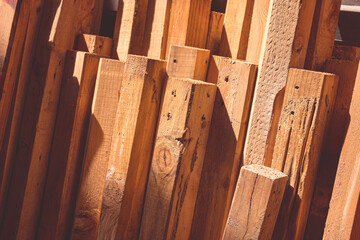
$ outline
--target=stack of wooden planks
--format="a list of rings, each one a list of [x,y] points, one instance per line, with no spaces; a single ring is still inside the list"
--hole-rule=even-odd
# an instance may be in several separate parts
[[[0,239],[58,239],[100,240],[127,239],[214,239],[360,239],[360,148],[359,132],[360,108],[360,48],[334,44],[342,0],[119,0],[112,37],[99,36],[106,24],[109,4],[106,0],[20,0],[7,26],[10,32],[4,62],[0,80]]]

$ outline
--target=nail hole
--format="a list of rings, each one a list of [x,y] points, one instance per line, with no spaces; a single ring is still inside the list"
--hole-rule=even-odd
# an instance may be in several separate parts
[[[172,61],[175,63],[177,63],[177,60],[175,59]]]
[[[225,78],[225,82],[229,82],[229,76],[226,76]]]
[[[208,93],[207,92],[207,97],[210,98],[210,94]]]
[[[169,120],[173,117],[172,116],[171,112],[168,112],[167,116],[167,120]]]
[[[295,89],[299,89],[299,86],[295,86]]]
[[[172,93],[173,96],[176,97],[176,90],[173,90]]]
[[[294,111],[290,111],[292,112],[289,114],[294,115]]]

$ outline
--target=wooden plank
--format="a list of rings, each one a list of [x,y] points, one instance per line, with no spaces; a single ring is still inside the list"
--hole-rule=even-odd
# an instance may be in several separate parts
[[[147,177],[149,170],[152,151],[163,88],[166,76],[166,62],[133,55],[129,55],[126,63],[119,102],[117,109],[114,131],[113,132],[109,163],[102,206],[98,239],[138,239],[141,217]],[[119,234],[115,237],[116,231]]]
[[[209,29],[208,32],[207,39],[206,48],[210,50],[212,54],[217,54],[220,45],[221,37],[223,29],[225,13],[221,13],[212,11],[210,15]]]
[[[105,37],[96,35],[86,34],[80,34],[77,39],[77,43],[75,47],[75,50],[88,52],[91,53],[99,55],[97,56],[106,57],[110,57],[112,48],[113,41],[112,38]]]
[[[169,28],[166,51],[166,57],[168,57],[170,51],[171,45],[178,45],[195,47],[200,48],[205,48],[206,44],[208,29],[210,12],[211,8],[211,0],[172,0],[171,6],[171,10],[169,24]]]
[[[360,235],[358,227],[360,223],[359,214],[360,198],[359,200],[360,192],[359,186],[360,180],[359,169],[359,140],[358,136],[359,132],[359,105],[360,83],[359,52],[360,48],[350,47],[340,47],[341,50],[348,51],[345,56],[330,60],[326,65],[326,69],[332,69],[340,74],[339,90],[336,104],[335,113],[337,117],[333,119],[333,124],[337,124],[335,129],[331,129],[329,137],[334,136],[337,128],[341,133],[336,135],[336,139],[329,140],[328,150],[336,147],[337,153],[334,157],[338,159],[333,159],[330,151],[328,154],[331,165],[329,171],[333,171],[337,168],[336,176],[331,198],[329,211],[327,216],[323,239],[358,239]],[[331,194],[331,190],[325,192]],[[337,164],[339,158],[339,163]]]
[[[37,235],[37,239],[68,239],[70,235],[72,218],[75,206],[77,185],[80,179],[82,160],[86,139],[92,100],[99,61],[99,56],[83,52],[69,51],[66,60],[64,74],[64,79],[62,83],[54,136],[51,149],[47,180],[42,207],[40,222]]]
[[[311,35],[309,45],[306,61],[306,66],[308,69],[319,70],[317,71],[323,70],[326,60],[330,58],[333,50],[335,37],[338,24],[339,14],[340,14],[341,0],[321,0],[316,2],[317,3]]]
[[[119,93],[123,75],[124,63],[119,61],[107,59],[100,59],[99,67],[92,106],[87,139],[83,162],[81,178],[76,204],[74,221],[71,235],[71,239],[97,239],[101,208],[109,158],[113,128],[114,126]]]
[[[147,18],[146,22],[145,31],[144,42],[142,43],[143,49],[143,55],[150,58],[161,59],[165,59],[166,55],[166,49],[168,33],[169,23],[170,14],[171,0],[149,0],[148,5]]]
[[[288,82],[286,88],[275,144],[273,159],[271,167],[278,170],[282,171],[289,176],[289,183],[286,188],[273,236],[273,239],[303,239],[307,219],[315,183],[319,160],[322,148],[322,144],[329,118],[331,115],[335,100],[337,89],[338,78],[336,75],[296,69],[290,69]]]
[[[273,115],[278,110],[274,107],[282,104],[276,104],[277,97],[285,86],[290,66],[298,68],[303,68],[304,62],[297,61],[297,65],[290,65],[293,57],[299,56],[299,52],[294,51],[292,47],[294,42],[300,41],[297,37],[304,39],[308,38],[310,33],[305,31],[306,29],[296,27],[301,23],[305,23],[301,18],[306,17],[308,25],[313,20],[308,18],[308,14],[301,12],[300,9],[306,9],[307,13],[311,8],[301,8],[306,4],[311,4],[311,0],[291,0],[285,2],[281,0],[272,0],[270,10],[266,27],[263,45],[260,58],[259,69],[252,108],[250,118],[244,153],[244,161],[245,165],[254,163],[262,165],[265,163],[265,154],[267,150],[267,146],[273,146],[267,141],[272,138],[270,137]],[[297,48],[296,51],[308,51],[305,47]]]
[[[145,198],[140,234],[140,239],[188,239],[190,234],[192,219],[197,195],[204,157],[205,150],[211,119],[216,89],[215,85],[198,81],[169,78],[164,95],[164,100],[160,117],[153,158],[151,165]]]
[[[190,239],[221,239],[231,204],[242,162],[241,155],[243,148],[252,98],[255,82],[257,66],[252,64],[223,57],[219,57],[217,84],[218,90],[216,95],[208,143],[206,148],[204,164],[199,189],[191,231]]]
[[[113,44],[112,57],[120,60],[125,62],[128,54],[142,55],[142,47],[144,43],[144,36],[145,32],[146,18],[148,6],[148,0],[129,0],[120,2],[117,13],[116,18],[114,34],[114,40]]]
[[[13,169],[12,178],[5,209],[5,214],[0,237],[6,239],[31,239],[35,237],[36,229],[38,223],[48,164],[48,160],[54,128],[65,58],[67,50],[73,48],[75,36],[81,31],[95,31],[98,19],[94,18],[101,9],[102,1],[93,0],[89,2],[64,0],[56,4],[49,2],[35,1],[30,3],[36,6],[31,14],[42,14],[42,8],[46,14],[42,15],[40,28],[35,51],[34,44],[28,51],[37,57],[26,63],[29,64],[21,70],[19,74],[19,86],[15,102],[16,114],[14,125],[11,126],[9,146],[7,150],[7,161],[13,162],[20,159],[23,164],[15,164]]]
[[[224,240],[231,239],[271,239],[272,234],[276,221],[287,182],[288,178],[287,175],[279,171],[259,165],[249,165],[241,168],[239,179],[237,183],[236,189],[223,237]]]
[[[254,4],[254,0],[246,0],[242,1],[234,0],[228,0],[227,3],[224,22],[224,25],[221,38],[220,46],[218,54],[222,56],[228,57],[236,59],[245,59],[246,53],[249,37],[250,26],[253,10]]]
[[[210,55],[210,51],[209,50],[190,47],[172,45],[168,61],[167,68],[167,73],[169,77],[180,78],[188,78],[192,79],[205,81],[208,68],[209,59]]]

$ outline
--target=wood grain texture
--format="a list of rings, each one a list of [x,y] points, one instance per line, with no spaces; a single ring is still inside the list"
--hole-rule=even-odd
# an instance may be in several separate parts
[[[149,0],[148,5],[147,17],[146,21],[144,41],[142,44],[143,48],[143,55],[150,58],[161,59],[165,59],[166,55],[166,49],[168,33],[170,13],[171,4],[171,0]]]
[[[112,139],[108,169],[102,206],[99,232],[98,239],[133,239],[137,239],[140,227],[141,216],[148,172],[149,172],[150,163],[163,88],[166,76],[166,61],[149,59],[144,57],[129,55],[125,67],[120,96]],[[119,234],[115,237],[116,231]]]
[[[207,71],[209,62],[210,52],[209,50],[190,47],[172,45],[170,53],[168,59],[167,69],[167,73],[169,77],[182,78],[187,78],[204,81],[206,80]]]
[[[335,108],[335,113],[339,116],[340,120],[343,119],[343,129],[338,149],[339,164],[336,165],[335,159],[331,159],[331,170],[337,166],[336,176],[325,227],[323,239],[358,239],[360,235],[359,230],[360,218],[359,220],[360,192],[360,176],[359,171],[360,167],[359,154],[360,151],[358,138],[359,130],[359,95],[360,87],[359,48],[349,47],[343,51],[348,51],[343,58],[333,59],[327,62],[326,68],[335,71],[339,71],[340,77],[340,83],[339,96],[337,100],[338,109]],[[337,129],[342,125],[336,125]],[[328,146],[335,148],[332,144]],[[334,118],[334,124],[336,123]]]
[[[339,14],[340,14],[341,0],[319,0],[317,4],[315,12],[314,21],[311,34],[306,62],[306,68],[319,71],[323,70],[326,60],[330,58],[333,51],[335,37],[338,24]]]
[[[5,2],[0,2],[0,54],[0,76],[1,74],[4,62],[6,56],[6,52],[9,44],[9,39],[11,32],[11,28],[13,23],[15,11],[15,5],[14,7],[9,4]]]
[[[273,236],[273,239],[303,239],[307,219],[314,188],[315,182],[322,145],[329,117],[331,116],[336,96],[338,79],[337,75],[294,69],[290,69],[288,82],[286,87],[283,105],[280,118],[271,167],[278,170],[282,171],[289,176],[289,180],[282,203]]]
[[[71,239],[97,239],[100,216],[108,164],[113,130],[118,102],[118,98],[122,80],[124,67],[124,63],[119,61],[106,59],[101,59],[100,61],[92,105],[91,114],[85,151],[83,160],[83,164],[79,190],[77,197],[74,221],[71,235]]]
[[[91,53],[96,54],[101,57],[110,57],[111,55],[112,46],[113,42],[112,38],[105,37],[96,35],[86,34],[80,34],[77,39],[77,43],[75,47],[75,50],[88,52]]]
[[[209,28],[207,38],[206,49],[210,50],[212,54],[217,54],[219,49],[221,38],[222,33],[223,29],[225,13],[221,13],[212,11],[210,15]]]
[[[166,51],[166,57],[168,57],[170,51],[171,45],[178,45],[195,47],[200,48],[205,48],[206,44],[208,29],[210,15],[211,5],[211,0],[172,0],[171,7],[169,24],[169,28]]]
[[[300,14],[300,9],[308,0],[303,1],[297,0],[283,1],[285,0],[272,0],[270,3],[270,10],[266,27],[261,55],[260,59],[259,68],[254,97],[249,123],[248,133],[247,134],[244,155],[244,162],[246,165],[255,163],[261,165],[265,163],[265,157],[267,142],[270,136],[273,115],[276,110],[275,103],[277,96],[285,86],[288,74],[289,67],[293,56],[293,43],[296,42],[296,35],[297,27],[304,15]],[[302,68],[304,63],[299,63],[298,68]],[[301,50],[306,51],[306,49]]]
[[[200,179],[209,129],[211,123],[211,119],[216,89],[215,85],[198,81],[169,78],[164,95],[164,101],[162,107],[159,124],[149,176],[146,193],[140,233],[140,239],[188,239],[190,234],[192,220]]]
[[[116,17],[112,55],[112,57],[121,61],[125,61],[128,54],[142,55],[142,47],[144,43],[144,39],[146,20],[148,5],[148,0],[126,0],[119,2],[119,5]]]
[[[255,82],[257,66],[252,64],[224,57],[213,56],[220,59],[217,66],[218,70],[217,82],[218,90],[216,95],[208,142],[206,149],[204,163],[195,210],[190,239],[221,239],[227,218],[241,166],[243,160],[241,156],[243,148],[252,98]]]
[[[249,37],[250,26],[253,10],[254,0],[246,0],[242,1],[234,0],[228,0],[225,13],[224,25],[222,33],[220,45],[218,54],[222,56],[228,57],[236,59],[245,59],[246,53]]]
[[[65,239],[69,238],[75,205],[77,188],[80,177],[83,153],[85,145],[92,100],[99,61],[99,56],[94,55],[83,52],[70,51],[67,55],[64,72],[64,79],[62,83],[54,136],[50,156],[47,181],[44,194],[44,198],[42,206],[40,222],[37,235],[37,239]]]
[[[42,200],[46,177],[49,155],[54,128],[65,58],[67,50],[73,48],[75,36],[82,31],[96,31],[96,25],[99,20],[95,17],[98,11],[102,11],[102,1],[78,1],[62,0],[57,2],[39,1],[32,2],[37,8],[33,9],[32,15],[44,12],[41,19],[40,24],[37,42],[29,50],[33,57],[19,73],[19,82],[17,95],[15,101],[16,115],[10,130],[10,137],[6,158],[10,161],[20,161],[24,164],[14,164],[11,183],[6,204],[4,219],[0,236],[5,239],[31,239],[35,237]]]
[[[279,171],[259,165],[249,165],[241,168],[240,175],[237,184],[232,204],[222,240],[239,239],[271,239],[273,231],[284,193],[288,178],[287,175]]]

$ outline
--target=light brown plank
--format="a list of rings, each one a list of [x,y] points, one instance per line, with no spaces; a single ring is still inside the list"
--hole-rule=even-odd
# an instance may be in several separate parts
[[[41,213],[40,223],[37,235],[37,239],[64,239],[69,238],[73,213],[75,206],[77,186],[80,178],[82,159],[85,145],[92,100],[99,61],[99,56],[94,55],[83,52],[70,51],[67,56],[63,83],[62,81],[61,91],[53,141],[50,156],[48,173]]]
[[[206,48],[210,50],[212,54],[217,54],[219,49],[221,38],[222,33],[223,29],[224,21],[225,14],[217,12],[211,11],[209,24],[209,28],[207,38]]]
[[[170,56],[169,55],[171,45],[178,45],[195,47],[200,48],[205,48],[206,44],[208,29],[211,6],[211,0],[172,0],[171,6],[171,10],[169,24],[169,28],[166,51],[166,57]]]
[[[133,55],[129,55],[126,63],[120,96],[112,139],[111,149],[102,207],[98,239],[133,239],[137,239],[140,227],[140,223],[147,178],[150,165],[151,156],[155,134],[164,82],[166,77],[166,62]],[[115,237],[116,231],[119,234]]]
[[[192,219],[197,195],[204,157],[205,150],[211,119],[216,89],[215,85],[198,81],[169,78],[164,95],[164,100],[160,117],[159,124],[149,176],[146,193],[140,233],[140,239],[188,239],[190,234]]]
[[[9,44],[9,39],[10,35],[15,13],[16,3],[18,1],[3,1],[1,2],[0,3],[0,77],[1,75],[2,69],[3,67],[7,49]],[[0,85],[0,92],[1,90],[1,83]],[[16,22],[16,17],[15,20]]]
[[[337,131],[341,131],[341,135],[336,134],[335,139],[329,139],[328,151],[332,149],[337,150],[336,159],[330,158],[332,152],[328,152],[331,168],[328,170],[333,171],[337,168],[334,186],[327,194],[332,194],[323,239],[337,239],[341,240],[346,239],[358,239],[360,235],[359,230],[360,218],[359,220],[360,192],[360,178],[359,171],[360,167],[359,154],[359,113],[360,75],[359,54],[360,48],[350,47],[339,47],[335,51],[336,58],[331,60],[326,63],[326,69],[330,69],[335,72],[339,72],[340,78],[338,96],[335,109],[332,127],[336,129],[329,128],[332,134],[328,137],[334,136]]]
[[[237,184],[235,193],[223,237],[222,240],[237,239],[271,239],[273,231],[287,182],[288,178],[287,175],[279,171],[259,165],[250,165],[242,167]]]
[[[255,163],[261,165],[265,163],[265,154],[267,150],[266,146],[270,135],[273,116],[277,109],[275,108],[276,104],[277,96],[285,86],[291,61],[293,57],[299,56],[297,51],[296,55],[292,47],[294,42],[298,41],[297,36],[307,39],[311,32],[306,33],[303,28],[298,28],[299,24],[303,23],[302,18],[307,16],[308,24],[312,21],[308,16],[300,11],[305,4],[309,4],[312,0],[290,0],[285,2],[281,0],[274,0],[270,2],[270,10],[266,27],[260,59],[259,68],[254,97],[246,140],[244,156],[244,164],[251,164]],[[298,62],[298,65],[293,67],[302,68],[305,62]],[[299,48],[306,52],[307,48]],[[312,10],[305,7],[306,11]],[[274,144],[268,144],[269,147]]]
[[[289,176],[289,180],[282,203],[273,236],[273,239],[303,239],[307,219],[314,188],[315,182],[322,145],[328,120],[332,113],[336,95],[338,79],[337,75],[309,71],[296,69],[290,69],[288,81],[286,88],[283,105],[280,118],[271,167],[278,170],[282,171]]]
[[[199,189],[191,232],[191,239],[221,239],[226,222],[242,162],[241,155],[243,148],[252,98],[255,82],[257,67],[258,66],[244,62],[223,57],[213,56],[219,58],[217,83],[218,89],[215,100],[212,122],[210,128],[209,138],[206,150],[203,169]]]
[[[116,111],[123,74],[124,63],[115,60],[101,59],[99,66],[91,112],[87,139],[83,162],[81,178],[76,204],[74,222],[71,235],[71,239],[97,239],[101,208],[109,158],[112,134],[115,121]]]
[[[80,34],[77,39],[77,43],[75,47],[75,50],[88,52],[91,53],[96,54],[101,57],[110,57],[112,48],[113,40],[110,38],[96,35],[86,34]]]
[[[190,47],[172,45],[170,53],[168,60],[167,69],[167,73],[169,77],[182,78],[188,78],[192,79],[205,81],[208,68],[210,54],[209,50]]]
[[[228,57],[236,59],[245,59],[248,42],[249,38],[250,26],[253,10],[254,4],[254,0],[245,0],[241,1],[235,0],[228,0],[225,13],[224,25],[222,33],[220,45],[218,54],[222,56]]]
[[[125,61],[128,54],[142,55],[142,47],[144,43],[144,36],[145,32],[146,18],[148,6],[148,0],[127,0],[119,2],[119,5],[116,17],[112,55],[112,57],[120,60],[121,61]]]

